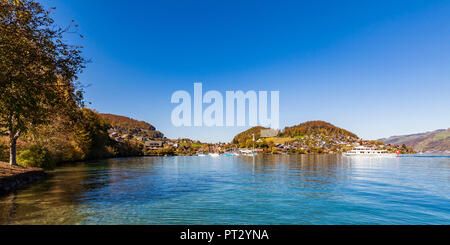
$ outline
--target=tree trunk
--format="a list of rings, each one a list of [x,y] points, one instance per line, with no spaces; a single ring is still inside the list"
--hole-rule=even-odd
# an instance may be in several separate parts
[[[16,152],[17,138],[15,137],[10,137],[10,160],[9,162],[11,166],[17,166],[16,159]]]

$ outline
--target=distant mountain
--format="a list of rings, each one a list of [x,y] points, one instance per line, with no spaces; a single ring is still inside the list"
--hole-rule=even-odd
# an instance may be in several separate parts
[[[400,145],[406,144],[405,145],[413,147],[417,151],[421,152],[436,153],[450,153],[450,128],[446,130],[442,129],[430,132],[399,136],[394,136],[387,138],[379,139],[386,143]]]
[[[127,117],[118,115],[98,113],[98,114],[110,122],[114,131],[117,131],[123,134],[128,134],[141,137],[158,138],[162,138],[165,136],[161,132],[157,131],[155,127],[149,123],[144,121],[140,121]]]

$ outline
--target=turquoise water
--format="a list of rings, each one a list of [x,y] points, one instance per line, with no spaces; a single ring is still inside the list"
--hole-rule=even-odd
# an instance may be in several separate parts
[[[353,159],[334,155],[303,155],[297,156],[218,157],[152,157],[115,159],[89,163],[82,163],[61,167],[51,173],[51,177],[16,193],[0,198],[0,224],[243,224],[436,224],[450,224],[450,157],[443,155],[420,155],[386,159],[378,158]]]

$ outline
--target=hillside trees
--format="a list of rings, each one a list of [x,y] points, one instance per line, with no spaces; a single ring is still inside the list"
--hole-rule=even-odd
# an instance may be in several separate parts
[[[322,121],[310,121],[294,126],[285,128],[280,136],[287,137],[292,137],[308,135],[313,135],[332,136],[339,135],[354,138],[358,138],[356,135],[344,129],[335,126],[330,123]]]
[[[240,148],[241,147],[247,147],[247,145],[252,144],[253,144],[253,135],[256,141],[257,140],[261,137],[261,130],[265,129],[269,129],[261,126],[255,126],[257,127],[253,127],[235,136],[232,142],[234,144],[238,144]]]
[[[164,134],[156,130],[154,126],[144,121],[139,121],[128,117],[110,114],[99,113],[100,116],[108,121],[115,130],[124,133],[128,134],[132,134],[140,137],[155,138],[163,138]]]
[[[81,114],[74,126],[74,138],[78,146],[81,150],[83,154],[82,159],[91,159],[107,157],[109,156],[108,148],[104,147],[110,145],[110,139],[108,133],[108,129],[110,128],[110,124],[106,120],[102,118],[96,113],[90,109],[82,108],[79,113]]]

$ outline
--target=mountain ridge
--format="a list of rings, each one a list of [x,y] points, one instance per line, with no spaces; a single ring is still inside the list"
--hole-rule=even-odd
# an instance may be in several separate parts
[[[425,132],[405,135],[398,135],[380,139],[379,140],[387,143],[401,145],[406,144],[404,145],[413,147],[416,151],[428,153],[450,153],[450,128],[446,129],[440,129],[432,131]]]

